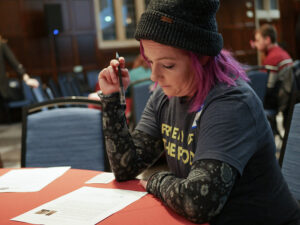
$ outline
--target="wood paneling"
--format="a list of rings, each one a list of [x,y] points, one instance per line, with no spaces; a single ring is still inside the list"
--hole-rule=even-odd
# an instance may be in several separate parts
[[[95,44],[96,46],[95,34],[88,34],[84,35],[77,35],[76,38],[78,47],[79,55],[79,60],[82,64],[86,65],[97,64],[96,57],[96,51]]]
[[[222,0],[220,8],[217,14],[217,18],[219,26],[219,32],[222,33],[224,41],[224,48],[230,50],[234,55],[240,62],[248,64],[253,65],[257,64],[257,55],[256,50],[251,49],[249,42],[253,37],[253,35],[255,28],[255,19],[254,0],[238,0],[240,1],[232,0]],[[249,16],[251,13],[252,17]]]
[[[296,41],[296,31],[295,33],[297,20],[300,15],[300,1],[298,0],[279,0],[281,16],[280,25],[281,23],[281,31],[282,29],[281,35],[280,33],[283,42],[286,47],[287,51],[291,54],[292,58],[296,59],[296,58],[300,59],[300,54],[297,50]]]
[[[68,35],[61,35],[56,38],[57,51],[58,63],[59,70],[65,71],[69,69],[67,68],[72,68],[75,63],[75,57],[72,44],[72,36]]]
[[[6,38],[17,36],[21,33],[22,33],[22,17],[20,8],[20,4],[19,0],[1,0],[0,3],[0,13],[1,17],[0,22],[1,23],[0,30],[0,34],[4,35],[5,33]]]
[[[94,20],[93,3],[92,1],[80,0],[73,0],[72,2],[73,8],[73,12],[74,30],[78,31],[87,30],[94,30]]]

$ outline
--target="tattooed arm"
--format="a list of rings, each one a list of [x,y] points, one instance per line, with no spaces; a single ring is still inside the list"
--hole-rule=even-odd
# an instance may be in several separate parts
[[[193,222],[200,223],[208,222],[215,216],[219,214],[227,200],[236,179],[238,173],[236,169],[226,163],[216,160],[206,159],[204,160],[199,160],[193,163],[190,173],[186,179],[176,178],[171,172],[159,172],[151,176],[147,184],[147,191],[153,194],[162,200],[166,205]]]
[[[163,144],[161,138],[155,138],[142,132],[135,130],[132,135],[129,132],[124,111],[119,102],[119,93],[115,93],[107,97],[103,96],[101,97],[103,116],[103,128],[106,145],[106,149],[112,170],[114,173],[117,181],[122,181],[135,178],[139,174],[145,169],[151,165],[155,160],[159,158],[163,151]]]

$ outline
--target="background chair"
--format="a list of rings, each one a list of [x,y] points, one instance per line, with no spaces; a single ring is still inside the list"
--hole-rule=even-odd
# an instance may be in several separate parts
[[[139,80],[132,83],[129,88],[130,90],[132,101],[132,116],[133,126],[135,127],[139,121],[143,112],[147,102],[151,94],[150,86],[154,83],[148,78],[145,79]]]
[[[58,85],[56,83],[52,78],[49,78],[48,84],[50,89],[51,89],[51,90],[53,94],[54,98],[62,97],[62,94],[60,90]]]
[[[75,90],[74,91],[73,86],[70,80],[71,80],[71,75],[69,74],[59,74],[58,78],[58,82],[62,95],[62,96],[66,97],[71,96],[79,96],[78,94],[79,90]]]
[[[33,77],[38,80],[39,84],[40,85],[36,88],[32,88],[32,92],[34,96],[36,101],[34,102],[40,102],[47,101],[49,99],[45,93],[44,94],[43,84],[40,77]]]
[[[248,78],[249,76],[250,81],[249,85],[251,86],[260,99],[264,105],[265,101],[265,97],[267,92],[268,74],[268,73],[261,70],[266,69],[268,70],[271,69],[270,66],[254,66],[256,67],[251,67],[247,72]],[[276,117],[278,113],[277,109],[270,108],[266,109],[265,107],[264,111],[270,123],[274,136],[278,135],[281,140],[284,139],[279,131],[277,124]]]
[[[258,70],[252,70],[254,71],[249,71],[247,74],[250,80],[250,83],[249,83],[252,88],[261,100],[263,104],[266,92],[267,85],[268,79],[268,74],[269,73]]]
[[[288,184],[290,190],[296,199],[300,202],[300,172],[299,174],[300,166],[300,147],[299,149],[300,143],[300,103],[295,105],[290,125],[290,129],[288,135],[287,135],[285,151],[281,152],[280,163],[282,163],[282,172]]]
[[[23,108],[21,163],[21,167],[38,167],[61,166],[71,166],[72,168],[109,171],[109,166],[106,154],[102,130],[102,114],[100,110],[92,109],[85,107],[89,104],[100,105],[99,101],[90,100],[85,97],[72,97],[70,98],[59,98],[36,104]],[[73,107],[60,107],[66,105],[77,105]],[[46,107],[49,109],[45,111],[40,110]]]
[[[11,115],[11,111],[12,109],[21,108],[25,106],[29,105],[35,102],[37,102],[36,101],[32,92],[32,88],[27,85],[24,81],[20,82],[19,80],[15,79],[11,79],[12,82],[16,82],[17,85],[22,85],[22,89],[24,97],[24,98],[25,99],[6,102],[4,104],[5,115],[9,122],[13,121],[12,120]]]
[[[92,70],[94,71],[88,71],[87,74],[87,78],[88,84],[91,90],[94,91],[95,89],[96,84],[98,81],[98,75],[100,71],[96,70]]]

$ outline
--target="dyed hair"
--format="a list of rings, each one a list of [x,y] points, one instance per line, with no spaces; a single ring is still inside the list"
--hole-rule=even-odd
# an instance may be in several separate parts
[[[208,61],[204,66],[200,63],[198,55],[192,52],[188,51],[188,53],[192,62],[192,68],[195,72],[195,81],[198,87],[194,97],[192,98],[189,111],[192,112],[198,111],[202,105],[210,90],[219,82],[227,84],[230,86],[236,86],[236,80],[240,78],[246,81],[250,81],[246,74],[244,70],[239,62],[235,60],[229,51],[222,49],[218,56],[211,56]],[[140,50],[141,54],[148,63],[148,60],[144,53],[144,50],[142,45],[142,41],[140,41]],[[156,83],[155,87],[158,85]]]

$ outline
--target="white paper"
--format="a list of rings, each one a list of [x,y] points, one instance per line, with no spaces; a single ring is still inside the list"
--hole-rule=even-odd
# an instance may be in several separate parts
[[[0,177],[0,192],[34,192],[39,191],[57,178],[64,174],[71,167],[52,167],[48,168],[39,168],[16,170],[12,170],[6,173]]]
[[[12,219],[11,220],[35,224],[56,225],[93,225],[125,207],[135,201],[147,194],[147,192],[132,191],[116,189],[111,189],[88,187],[83,187],[38,207]]]
[[[94,183],[106,183],[104,184],[112,182],[115,178],[114,174],[112,173],[102,173],[98,175],[97,175],[84,183],[88,183],[86,184]]]

